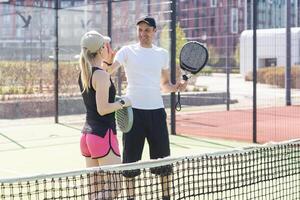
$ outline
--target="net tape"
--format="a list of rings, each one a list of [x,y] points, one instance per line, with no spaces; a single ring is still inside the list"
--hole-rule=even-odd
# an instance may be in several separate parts
[[[137,199],[164,199],[187,199],[300,199],[300,140],[295,140],[287,142],[272,144],[216,153],[185,157],[169,158],[152,161],[121,165],[108,166],[68,172],[27,177],[4,179],[0,180],[0,199],[127,199],[134,196]],[[133,172],[140,171],[130,178],[124,176],[124,171],[129,172]],[[170,174],[170,165],[172,169]]]

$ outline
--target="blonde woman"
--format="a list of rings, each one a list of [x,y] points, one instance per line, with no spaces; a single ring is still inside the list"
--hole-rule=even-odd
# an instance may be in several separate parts
[[[81,39],[81,49],[80,62],[81,72],[79,78],[79,84],[85,106],[87,111],[86,116],[86,121],[82,131],[80,146],[82,155],[85,157],[87,167],[93,167],[121,163],[120,152],[118,144],[114,112],[119,109],[131,105],[129,100],[127,98],[123,98],[119,101],[115,102],[115,98],[116,90],[110,76],[106,71],[112,61],[113,53],[109,44],[110,38],[95,31],[86,32]],[[92,190],[93,195],[90,195],[90,199],[110,199],[115,194],[103,194],[96,191],[108,186],[101,183],[100,186],[94,182],[90,185],[96,185]],[[101,177],[104,179],[108,177]]]

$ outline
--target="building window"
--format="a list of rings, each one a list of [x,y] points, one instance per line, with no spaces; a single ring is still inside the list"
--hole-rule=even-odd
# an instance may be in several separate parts
[[[211,7],[216,7],[217,5],[217,0],[213,0],[209,1],[211,2]]]
[[[85,5],[85,2],[83,1],[75,1],[74,4],[74,6],[81,6]]]
[[[16,28],[16,37],[19,38],[23,37],[24,35],[24,33],[22,29],[18,28],[17,30]]]
[[[10,33],[11,35],[11,29],[9,28],[5,28],[3,29],[2,30],[2,35],[6,36],[4,37],[11,36]]]
[[[198,0],[194,0],[194,7],[197,8],[198,8]]]
[[[231,11],[231,33],[238,33],[238,9],[236,8],[232,8]]]
[[[5,25],[9,25],[11,22],[11,15],[4,15],[3,18],[3,24]]]
[[[25,2],[21,0],[17,0],[15,4],[18,5],[23,5],[24,3]]]
[[[130,1],[128,7],[129,7],[129,11],[134,11],[136,9],[136,5],[134,1]]]
[[[63,8],[67,8],[71,6],[72,4],[72,2],[70,1],[62,1],[61,4],[62,9]]]
[[[242,0],[238,0],[238,7],[242,7],[243,5],[242,4]]]

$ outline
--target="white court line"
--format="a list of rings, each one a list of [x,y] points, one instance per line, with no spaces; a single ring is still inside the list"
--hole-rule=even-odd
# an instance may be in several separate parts
[[[3,172],[8,173],[9,173],[19,176],[21,176],[25,173],[19,173],[21,172],[9,169],[6,169],[0,168],[0,174],[3,174]]]

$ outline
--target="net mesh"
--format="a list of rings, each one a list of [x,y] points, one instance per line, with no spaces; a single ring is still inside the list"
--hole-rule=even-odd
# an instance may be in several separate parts
[[[0,194],[1,199],[132,199],[174,199],[212,199],[216,200],[225,199],[284,199],[295,200],[300,199],[300,140],[286,143],[273,144],[230,151],[213,154],[207,154],[196,156],[165,159],[154,161],[89,169],[82,171],[78,171],[21,178],[0,180]]]

